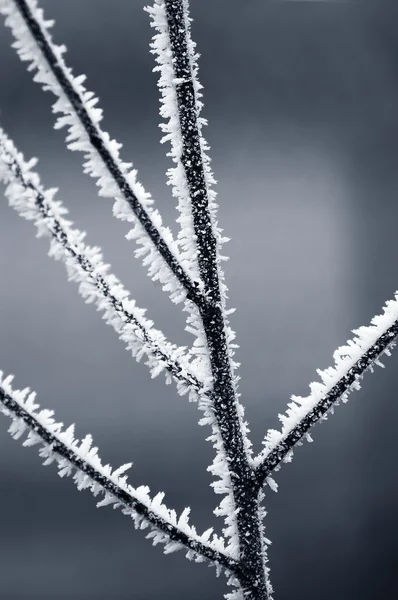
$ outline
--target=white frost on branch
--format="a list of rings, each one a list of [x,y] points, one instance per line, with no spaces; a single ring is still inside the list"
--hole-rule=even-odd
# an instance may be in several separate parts
[[[166,154],[172,159],[176,166],[167,170],[168,183],[171,187],[173,196],[177,199],[179,215],[177,221],[180,225],[177,241],[179,248],[179,256],[182,266],[192,273],[195,280],[200,280],[200,276],[197,257],[197,249],[192,216],[190,192],[182,159],[183,148],[175,83],[176,81],[172,61],[172,52],[168,32],[167,20],[163,2],[155,2],[154,6],[148,6],[143,9],[150,15],[151,20],[150,24],[157,32],[153,37],[151,45],[151,53],[155,55],[158,65],[152,70],[159,73],[158,87],[161,93],[160,108],[160,115],[166,121],[159,124],[164,135],[160,143],[171,142],[171,151]],[[202,364],[210,377],[211,368],[208,358],[206,338],[198,310],[189,311],[186,330],[196,337],[193,347],[197,362]]]
[[[337,394],[335,400],[326,413],[320,416],[319,420],[325,420],[328,416],[340,402],[347,403],[351,391],[361,389],[360,381],[367,370],[374,371],[374,366],[385,367],[380,358],[383,354],[390,356],[392,350],[395,346],[398,333],[398,292],[396,292],[393,300],[388,300],[383,308],[383,313],[373,317],[369,326],[365,326],[352,330],[356,336],[334,352],[333,356],[335,365],[323,370],[317,369],[321,381],[310,383],[310,394],[305,397],[292,395],[286,413],[278,416],[283,425],[281,431],[270,429],[263,442],[264,449],[255,459],[255,465],[259,467],[264,464],[271,453],[277,450],[291,433],[302,428],[307,417],[323,403],[328,394],[339,386],[343,387],[343,393]],[[355,377],[353,382],[346,387],[344,380],[351,371],[356,369],[360,372]],[[294,446],[301,445],[304,436],[309,442],[313,441],[308,431],[297,442]],[[283,462],[290,462],[293,454],[293,448],[283,458]],[[366,352],[374,352],[374,357],[366,358]],[[388,336],[381,347],[381,338]],[[273,482],[271,478],[268,482],[273,489]],[[280,466],[280,462],[275,468],[276,471]]]
[[[168,554],[178,550],[185,550],[187,558],[199,563],[207,559],[228,571],[236,566],[225,550],[223,540],[216,535],[211,536],[211,530],[207,530],[201,535],[197,534],[195,527],[190,525],[188,519],[190,508],[185,508],[180,517],[163,503],[164,493],[158,493],[154,498],[150,498],[148,486],[134,487],[127,483],[125,472],[133,463],[125,464],[113,471],[110,465],[103,465],[98,454],[98,448],[94,446],[91,435],[87,435],[80,441],[74,437],[74,425],[64,428],[63,424],[55,422],[53,410],[41,409],[35,400],[36,394],[28,388],[21,390],[12,390],[13,375],[3,378],[3,374],[0,370],[0,411],[12,420],[8,430],[11,436],[17,440],[26,435],[23,446],[27,447],[40,444],[39,454],[44,460],[43,465],[57,464],[59,477],[72,476],[78,490],[88,489],[96,496],[102,494],[102,499],[96,503],[98,507],[112,505],[134,520],[135,527],[142,530],[150,528],[147,538],[152,540],[153,545],[164,544],[164,553]]]
[[[180,249],[179,255],[183,265],[194,274],[195,279],[200,279],[197,257],[197,249],[192,214],[192,203],[185,169],[182,160],[183,145],[176,88],[178,81],[174,73],[173,60],[164,0],[155,0],[154,5],[145,7],[151,19],[150,24],[156,31],[151,44],[151,51],[156,57],[157,66],[153,70],[159,73],[158,87],[161,93],[160,115],[165,120],[159,125],[164,135],[160,143],[170,141],[171,149],[167,156],[171,157],[176,166],[167,170],[168,182],[178,203],[180,229],[177,239]],[[212,186],[216,184],[210,164],[211,160],[207,152],[210,148],[202,133],[203,126],[207,124],[207,120],[200,116],[203,105],[201,92],[202,86],[198,79],[198,61],[199,55],[196,51],[196,45],[191,36],[191,21],[188,2],[184,2],[185,34],[191,68],[191,74],[195,95],[196,120],[199,136],[202,163],[209,209],[213,225],[213,230],[217,243],[217,255],[220,287],[225,316],[226,333],[228,339],[232,368],[236,369],[239,365],[232,360],[237,345],[232,343],[236,336],[228,324],[227,317],[235,309],[224,310],[228,292],[220,263],[228,258],[220,254],[222,245],[230,239],[223,236],[217,222],[217,212],[216,193]],[[205,334],[197,311],[189,317],[187,330],[198,338],[194,345],[198,354],[205,356],[207,352]],[[236,384],[239,378],[235,376]]]
[[[222,254],[222,245],[231,239],[222,235],[223,231],[218,224],[217,212],[218,206],[216,200],[217,194],[213,187],[216,183],[210,164],[211,160],[207,152],[211,149],[203,134],[203,127],[209,122],[201,116],[203,105],[202,99],[203,95],[201,91],[203,87],[200,83],[198,77],[199,68],[198,61],[200,55],[196,51],[196,42],[192,40],[191,29],[192,18],[189,13],[189,0],[182,0],[185,28],[184,32],[186,41],[191,69],[191,77],[193,84],[195,98],[196,120],[201,151],[201,158],[205,181],[208,204],[212,225],[212,231],[217,243],[216,253],[217,259],[218,278],[220,289],[225,330],[231,367],[236,392],[240,377],[235,372],[240,365],[233,358],[238,345],[234,343],[236,335],[229,324],[228,316],[235,312],[234,308],[227,309],[228,291],[222,266],[222,262],[227,261],[228,257]],[[176,80],[169,80],[168,85],[165,83],[166,88],[175,88]],[[243,432],[247,442],[249,431],[243,423]],[[164,7],[164,0],[155,0],[155,6]],[[174,155],[172,151],[173,159],[181,163],[181,156]],[[195,239],[194,232],[187,231],[188,235]],[[180,130],[176,129],[176,136],[181,138]],[[250,453],[251,444],[249,442],[246,450]],[[172,127],[170,133],[174,138]],[[160,49],[159,57],[163,54]],[[162,27],[158,30],[161,34]],[[183,230],[180,235],[184,236]]]
[[[12,31],[15,41],[13,45],[22,61],[30,62],[28,70],[35,71],[34,81],[40,83],[45,91],[51,91],[57,98],[52,111],[60,114],[56,121],[55,128],[68,127],[68,134],[66,140],[69,149],[84,152],[84,171],[96,180],[100,195],[115,199],[113,213],[118,218],[133,223],[133,227],[126,236],[129,240],[134,238],[139,246],[135,253],[143,259],[143,264],[148,267],[150,278],[159,281],[175,303],[184,301],[188,310],[192,304],[186,301],[186,290],[171,273],[169,267],[129,205],[126,194],[133,196],[138,203],[138,210],[152,225],[156,233],[166,245],[178,265],[178,246],[173,239],[170,229],[162,225],[162,220],[158,211],[152,208],[153,201],[150,195],[137,180],[137,171],[132,168],[132,164],[124,162],[120,159],[119,152],[121,145],[101,129],[102,110],[97,107],[98,99],[84,87],[85,75],[74,77],[70,68],[66,66],[63,56],[67,47],[54,44],[49,31],[54,22],[45,20],[42,9],[38,8],[36,0],[27,0],[23,3],[28,8],[40,34],[46,42],[54,60],[57,76],[53,73],[48,58],[38,45],[31,33],[16,3],[12,0],[0,0],[0,12],[6,16],[5,23]],[[65,81],[79,108],[78,113],[60,84],[61,78]],[[92,141],[97,140],[107,153],[108,161],[103,160]],[[85,118],[93,135],[89,136],[82,122]],[[122,182],[121,186],[116,182],[117,177]]]
[[[209,399],[206,403],[206,398],[201,398],[199,405],[199,409],[205,414],[199,421],[199,425],[203,426],[210,425],[212,432],[205,440],[211,442],[215,452],[215,456],[212,463],[207,469],[217,480],[210,484],[216,494],[225,495],[214,512],[216,516],[224,518],[225,525],[222,531],[224,537],[227,542],[227,551],[235,560],[239,560],[239,538],[237,526],[236,510],[233,493],[233,489],[229,469],[228,459],[225,452],[222,438],[217,421],[214,414],[213,408],[213,404]]]
[[[270,578],[270,568],[267,566],[269,561],[268,554],[268,547],[272,544],[271,540],[266,537],[265,532],[265,526],[264,522],[267,514],[265,507],[264,508],[265,493],[263,489],[260,489],[258,497],[258,513],[260,525],[260,532],[262,547],[262,553],[263,565],[265,576],[266,582],[266,586],[268,597],[272,600],[273,589]]]
[[[168,182],[178,203],[180,229],[177,240],[180,247],[180,255],[196,278],[200,277],[197,257],[198,253],[193,221],[192,202],[186,171],[183,161],[184,140],[182,135],[177,92],[177,87],[181,82],[177,77],[173,63],[173,55],[167,18],[166,6],[164,0],[155,0],[154,5],[144,8],[150,14],[151,25],[156,31],[151,44],[151,52],[155,55],[157,65],[153,70],[159,73],[158,87],[161,93],[160,115],[165,120],[159,125],[163,133],[162,143],[170,142],[171,149],[168,155],[176,165],[167,171]],[[238,384],[239,378],[236,372],[239,365],[233,358],[237,346],[234,342],[235,334],[228,322],[228,315],[234,312],[234,309],[226,310],[227,291],[221,262],[228,259],[221,254],[222,245],[230,239],[223,237],[217,221],[217,210],[216,193],[213,187],[216,182],[210,165],[211,159],[207,153],[210,148],[202,133],[203,127],[208,122],[200,115],[203,107],[201,85],[198,78],[198,61],[199,55],[196,51],[196,45],[191,36],[191,19],[187,0],[183,0],[184,24],[184,33],[190,65],[190,73],[193,87],[197,127],[201,152],[201,161],[212,228],[216,243],[216,256],[225,332],[228,348],[229,360],[239,419],[247,456],[251,457],[252,452],[248,426],[244,418],[244,408],[239,402]],[[199,423],[212,426],[212,434],[207,439],[213,443],[216,453],[213,463],[208,469],[217,479],[212,485],[216,493],[226,495],[214,512],[218,516],[224,517],[225,523],[223,534],[230,540],[228,549],[234,556],[238,556],[239,552],[236,510],[228,464],[217,422],[211,407],[202,402],[202,409],[205,415]],[[186,330],[196,336],[192,350],[203,356],[210,377],[211,366],[207,358],[208,352],[205,333],[199,313],[194,311],[189,315]]]
[[[7,184],[6,193],[10,206],[26,219],[33,221],[37,229],[37,237],[45,235],[51,237],[49,255],[64,262],[69,279],[79,283],[79,291],[87,303],[95,302],[98,310],[103,311],[103,317],[115,330],[137,361],[146,356],[146,362],[153,378],[164,370],[168,383],[173,377],[181,394],[189,392],[192,399],[197,399],[198,392],[202,391],[202,382],[199,375],[186,358],[186,348],[169,343],[162,332],[153,328],[153,322],[145,317],[145,310],[138,307],[118,279],[109,272],[110,265],[104,263],[100,248],[86,246],[83,241],[86,234],[73,227],[71,221],[65,218],[68,212],[59,200],[54,199],[56,189],[45,190],[41,184],[39,175],[31,170],[37,160],[26,161],[0,127],[0,178]]]
[[[176,87],[177,82],[172,62],[172,51],[169,38],[167,20],[163,1],[158,1],[152,6],[148,6],[143,9],[150,15],[151,20],[150,25],[158,32],[154,35],[151,45],[151,53],[155,55],[157,64],[153,71],[159,73],[158,87],[161,93],[160,105],[160,115],[166,121],[159,124],[164,135],[161,140],[161,144],[170,141],[171,149],[166,156],[171,157],[176,166],[167,170],[168,183],[171,187],[173,195],[178,200],[178,209],[180,214],[176,221],[180,224],[180,230],[178,234],[178,242],[181,249],[180,258],[182,262],[195,273],[196,278],[200,277],[197,260],[197,250],[194,235],[194,228],[192,216],[190,193],[185,170],[182,162],[183,144],[180,126]],[[205,121],[198,117],[198,122]]]

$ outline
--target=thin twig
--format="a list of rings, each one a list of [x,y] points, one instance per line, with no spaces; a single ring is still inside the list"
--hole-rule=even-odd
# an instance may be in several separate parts
[[[78,441],[74,439],[71,428],[61,431],[62,424],[56,423],[52,417],[53,411],[44,410],[37,412],[38,405],[34,402],[35,394],[31,392],[26,399],[30,389],[12,391],[10,385],[12,377],[3,380],[0,372],[0,409],[14,421],[9,431],[16,440],[24,433],[27,427],[30,432],[24,444],[28,446],[40,443],[45,444],[40,455],[46,458],[45,465],[57,460],[60,470],[60,476],[71,475],[74,467],[76,471],[74,479],[80,489],[90,488],[95,495],[103,491],[105,499],[97,505],[102,506],[110,504],[120,507],[125,514],[133,517],[137,528],[145,529],[149,524],[159,533],[158,538],[152,533],[146,537],[153,538],[154,543],[166,543],[165,552],[168,553],[184,547],[195,554],[218,564],[231,571],[236,570],[238,566],[235,561],[213,546],[223,544],[218,538],[210,545],[203,542],[192,527],[187,524],[187,508],[184,512],[182,519],[185,531],[179,527],[175,513],[169,510],[162,502],[163,496],[150,500],[146,487],[133,488],[119,474],[124,468],[116,470],[112,475],[110,466],[103,466],[99,458],[97,448],[91,448],[92,436],[87,436],[78,447]]]
[[[306,398],[293,396],[287,415],[279,415],[284,425],[282,432],[270,430],[264,443],[265,449],[255,458],[256,470],[256,480],[258,488],[262,485],[273,471],[278,469],[283,462],[289,462],[294,448],[306,438],[310,441],[309,430],[319,421],[326,418],[328,414],[341,401],[346,402],[350,392],[356,389],[360,389],[360,381],[367,370],[373,371],[374,366],[384,366],[379,360],[382,354],[390,355],[390,350],[395,346],[398,333],[398,294],[394,301],[389,301],[384,309],[384,315],[375,316],[372,321],[373,326],[363,327],[353,331],[359,335],[355,340],[350,340],[347,345],[340,348],[335,352],[336,366],[322,371],[318,371],[325,383],[311,383],[311,395]]]
[[[128,294],[115,276],[110,274],[105,274],[108,266],[103,263],[101,254],[97,252],[93,253],[82,241],[84,234],[78,230],[71,228],[71,224],[62,217],[67,212],[59,201],[54,201],[50,190],[46,190],[41,186],[39,176],[31,170],[12,142],[0,128],[0,161],[5,168],[5,179],[20,185],[20,189],[9,188],[8,195],[12,206],[25,218],[36,220],[37,227],[45,226],[52,239],[57,241],[64,251],[63,258],[70,256],[87,277],[80,278],[81,283],[91,284],[91,289],[80,288],[86,299],[91,300],[94,292],[97,306],[108,312],[108,320],[116,329],[124,341],[133,345],[133,354],[139,357],[143,352],[149,356],[149,366],[153,376],[164,369],[171,374],[176,381],[184,384],[184,389],[192,389],[198,392],[202,391],[203,385],[196,375],[190,371],[189,364],[182,363],[172,354],[182,354],[185,348],[178,348],[166,341],[163,333],[152,328],[152,322],[143,317],[144,311],[136,306],[134,301],[128,299]],[[76,277],[76,269],[69,275]],[[33,196],[33,202],[28,198]]]

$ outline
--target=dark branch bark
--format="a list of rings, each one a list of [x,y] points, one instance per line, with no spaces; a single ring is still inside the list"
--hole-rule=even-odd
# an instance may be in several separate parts
[[[162,257],[172,273],[187,292],[187,297],[198,306],[203,305],[203,300],[196,284],[190,278],[179,263],[144,208],[139,201],[116,163],[102,141],[98,129],[92,121],[80,97],[72,87],[62,67],[59,63],[39,24],[35,18],[25,0],[13,0],[17,7],[26,25],[41,51],[51,71],[74,110],[89,138],[91,145],[95,148],[124,197],[155,247]]]
[[[242,432],[237,411],[237,405],[227,344],[220,289],[217,259],[217,243],[210,213],[200,143],[200,135],[198,130],[196,101],[187,41],[183,4],[182,0],[165,0],[166,11],[173,62],[180,127],[183,144],[182,161],[189,189],[198,256],[199,271],[209,303],[207,309],[201,313],[208,346],[213,378],[214,410],[228,460],[235,503],[238,509],[237,520],[239,536],[241,570],[240,581],[253,600],[264,600],[267,596],[258,513],[257,493],[253,485],[253,473],[245,451]]]
[[[233,572],[238,568],[237,563],[231,558],[190,537],[182,531],[157,515],[141,502],[107,478],[77,455],[54,435],[44,427],[9,395],[0,388],[0,402],[17,417],[18,417],[47,444],[51,447],[53,452],[65,459],[72,465],[88,476],[105,490],[113,495],[125,508],[131,508],[155,527],[169,536],[170,540],[181,543],[188,549],[192,550],[211,561],[216,562]]]
[[[398,335],[398,319],[388,328],[386,332],[379,337],[374,345],[366,352],[362,356],[349,370],[346,375],[342,377],[318,403],[265,458],[263,462],[256,468],[256,482],[258,487],[262,486],[267,476],[281,463],[288,453],[292,451],[298,442],[300,442],[313,426],[332,408],[334,404],[340,400],[343,395],[348,393],[356,380],[361,379],[364,374],[384,351],[388,348]]]

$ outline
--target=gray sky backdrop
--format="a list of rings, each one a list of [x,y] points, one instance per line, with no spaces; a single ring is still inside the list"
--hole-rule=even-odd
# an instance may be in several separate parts
[[[193,32],[201,53],[200,78],[205,87],[205,115],[211,123],[206,131],[218,185],[220,222],[232,240],[226,249],[231,259],[225,266],[240,349],[242,398],[257,450],[267,427],[275,427],[291,393],[306,395],[317,369],[332,365],[332,352],[351,336],[350,330],[368,322],[398,287],[397,193],[398,189],[398,4],[391,2],[268,2],[264,0],[192,0]],[[94,308],[83,303],[74,284],[67,282],[63,265],[46,257],[48,241],[36,239],[32,224],[22,220],[3,202],[1,206],[0,299],[0,369],[16,374],[16,385],[35,388],[42,406],[54,408],[60,421],[77,423],[78,436],[91,431],[105,461],[118,465],[133,459],[132,484],[148,483],[153,491],[164,490],[169,504],[179,510],[189,504],[198,529],[222,525],[211,513],[219,499],[213,496],[206,467],[212,460],[212,447],[203,440],[209,431],[197,426],[198,411],[160,378],[151,382],[145,366],[136,364]],[[394,353],[384,369],[366,377],[364,388],[314,433],[314,444],[302,446],[278,476],[279,494],[268,493],[267,535],[274,541],[269,554],[276,600],[368,600],[391,597],[396,589],[398,484],[396,480],[398,359]],[[150,600],[161,599],[218,600],[226,589],[211,569],[189,563],[180,553],[167,557],[151,545],[126,517],[111,509],[98,510],[90,493],[78,493],[71,481],[58,479],[53,468],[43,469],[35,449],[25,449],[6,434],[7,421],[3,418],[0,436],[0,597],[9,600]],[[146,188],[151,191],[165,219],[172,227],[177,214],[164,174],[169,163],[159,142],[157,78],[148,46],[152,34],[141,0],[45,0],[46,16],[56,18],[55,39],[68,45],[68,60],[75,72],[88,74],[88,87],[99,95],[105,114],[104,127],[123,144],[122,158],[132,159]],[[10,32],[0,28],[0,103],[2,124],[26,156],[37,155],[44,185],[57,186],[77,225],[88,232],[87,243],[102,245],[106,258],[150,317],[176,342],[191,343],[183,330],[184,318],[133,258],[133,243],[123,239],[129,227],[112,217],[111,202],[97,197],[94,182],[81,173],[81,156],[64,150],[64,134],[52,130],[51,96],[42,92],[10,49]]]

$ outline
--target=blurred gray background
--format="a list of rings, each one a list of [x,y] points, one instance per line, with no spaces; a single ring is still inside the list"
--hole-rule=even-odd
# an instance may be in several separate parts
[[[205,87],[205,115],[211,123],[206,131],[218,185],[220,222],[232,240],[226,249],[231,259],[225,266],[238,337],[242,396],[257,451],[267,427],[278,427],[277,413],[283,411],[291,394],[306,394],[317,369],[331,365],[333,351],[351,336],[351,329],[367,323],[398,287],[398,65],[397,4],[380,1],[336,2],[192,0],[193,34],[201,53],[200,78]],[[47,239],[36,240],[33,225],[20,219],[3,201],[0,207],[1,221],[0,369],[15,374],[17,387],[32,386],[43,406],[55,409],[57,417],[67,424],[76,422],[79,437],[91,431],[105,461],[116,465],[134,460],[129,480],[135,485],[147,483],[153,492],[165,490],[167,503],[178,510],[189,504],[199,530],[223,524],[211,514],[219,499],[213,495],[206,467],[213,457],[207,430],[197,426],[198,411],[160,378],[151,381],[145,366],[136,364],[94,308],[83,303],[75,284],[67,282],[63,265],[47,258]],[[278,474],[279,493],[267,492],[267,535],[271,538],[270,565],[276,600],[367,600],[392,597],[396,589],[398,485],[396,481],[398,360],[396,353],[373,375],[367,375],[362,389],[326,423],[314,430],[314,444],[297,449],[294,460]],[[25,449],[6,434],[7,420],[2,417],[0,432],[0,597],[9,600],[88,600],[221,599],[226,582],[204,566],[191,564],[179,553],[168,557],[150,544],[125,516],[109,509],[97,510],[89,492],[79,494],[71,481],[57,478],[54,467],[43,469],[35,449]],[[177,212],[163,173],[170,165],[159,142],[157,78],[148,48],[152,32],[139,0],[43,0],[48,18],[56,18],[55,39],[68,45],[68,60],[75,72],[88,74],[88,88],[98,93],[105,114],[104,127],[123,144],[122,158],[132,159],[146,188],[151,191],[166,222],[173,227]],[[173,341],[191,344],[180,313],[133,258],[134,245],[123,238],[129,226],[113,218],[110,201],[97,197],[94,182],[81,173],[81,156],[64,150],[64,133],[52,130],[51,95],[42,93],[10,48],[11,34],[2,27],[0,34],[1,122],[26,157],[37,156],[44,185],[57,186],[77,225],[88,232],[87,243],[102,245],[107,260],[138,302]]]

